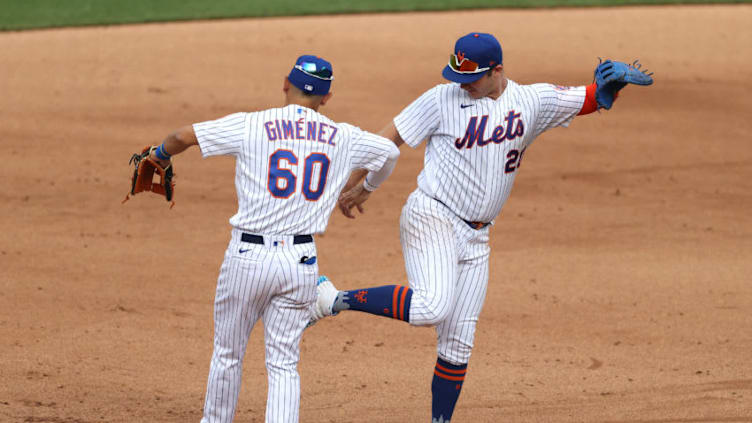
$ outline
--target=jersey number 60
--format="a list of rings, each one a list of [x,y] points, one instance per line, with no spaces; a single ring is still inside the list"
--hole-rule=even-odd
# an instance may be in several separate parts
[[[269,172],[267,185],[270,192],[275,198],[289,198],[296,190],[297,182],[297,178],[295,174],[288,166],[293,166],[298,164],[298,159],[292,151],[279,149],[275,151],[270,157],[269,164]],[[329,158],[324,153],[312,153],[304,160],[304,167],[302,191],[305,198],[310,201],[317,201],[323,193],[327,178],[330,162]],[[317,179],[314,189],[311,187],[315,172]]]

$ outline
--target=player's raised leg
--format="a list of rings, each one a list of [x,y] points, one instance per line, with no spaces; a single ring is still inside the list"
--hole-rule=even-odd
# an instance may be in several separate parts
[[[445,206],[417,191],[410,196],[401,216],[401,239],[409,286],[391,285],[345,291],[338,291],[330,281],[322,281],[318,286],[317,306],[314,315],[314,320],[346,310],[354,310],[405,321],[418,326],[435,326],[445,319],[449,313],[453,299],[454,285],[457,272],[457,251],[456,238],[451,220],[447,218]]]

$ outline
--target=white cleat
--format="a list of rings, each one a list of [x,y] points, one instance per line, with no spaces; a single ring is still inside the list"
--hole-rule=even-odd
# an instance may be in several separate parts
[[[327,277],[322,275],[319,278],[317,282],[317,297],[316,302],[312,308],[311,315],[311,320],[307,326],[310,326],[319,320],[327,316],[336,315],[337,313],[333,312],[332,309],[338,294],[338,291]]]

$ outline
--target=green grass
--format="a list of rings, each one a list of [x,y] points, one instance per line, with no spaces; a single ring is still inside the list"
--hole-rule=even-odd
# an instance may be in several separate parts
[[[729,1],[707,0],[493,0],[269,0],[71,0],[0,0],[0,30],[17,30],[49,27],[115,24],[183,20],[324,14],[413,11],[488,8],[511,8],[636,5],[640,4],[721,3],[748,3],[752,0],[735,0]]]

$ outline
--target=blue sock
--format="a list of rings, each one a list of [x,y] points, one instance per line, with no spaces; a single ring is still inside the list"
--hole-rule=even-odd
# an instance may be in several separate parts
[[[432,423],[449,423],[451,418],[463,384],[466,374],[467,364],[459,365],[454,365],[437,357],[437,362],[435,367],[432,385]]]
[[[393,285],[347,291],[340,291],[335,301],[333,308],[334,312],[349,309],[392,318],[409,322],[409,313],[412,294],[412,290],[405,286]]]

